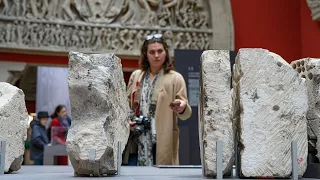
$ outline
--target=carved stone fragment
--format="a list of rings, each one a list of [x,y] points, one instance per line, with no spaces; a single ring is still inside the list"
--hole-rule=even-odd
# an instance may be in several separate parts
[[[146,36],[152,33],[157,33],[168,34],[167,31],[170,30],[169,47],[170,55],[174,56],[174,49],[208,49],[212,48],[217,49],[234,49],[233,42],[233,25],[230,0],[217,0],[213,1],[205,0],[198,1],[172,0],[89,0],[44,0],[40,1],[36,0],[14,0],[10,1],[6,0],[0,0],[0,48],[20,50],[28,50],[58,52],[80,51],[90,53],[101,53],[110,52],[122,55],[139,56],[141,42],[145,40]],[[138,37],[142,35],[142,39],[131,37]],[[138,44],[138,47],[132,44]]]
[[[205,175],[213,177],[217,174],[216,169],[217,165],[216,162],[216,151],[217,153],[216,141],[221,140],[223,141],[223,175],[230,170],[233,164],[234,156],[234,138],[232,118],[232,102],[230,90],[231,78],[230,62],[229,51],[223,50],[211,50],[209,51],[203,51],[201,58],[201,75],[199,97],[199,134],[200,142],[204,141],[204,148],[200,147],[202,153],[204,153],[204,158],[202,161],[204,164],[204,169]]]
[[[278,55],[263,49],[240,49],[236,59],[233,79],[234,97],[234,116],[236,119],[239,133],[241,172],[244,177],[277,177],[286,178],[290,176],[292,172],[291,153],[291,141],[297,141],[298,149],[298,171],[299,175],[303,175],[306,169],[307,165],[308,142],[307,137],[307,122],[306,118],[308,103],[307,89],[305,80],[299,77],[298,73],[285,61]]]
[[[311,140],[317,140],[315,149],[316,148],[318,152],[317,156],[320,160],[320,95],[319,91],[320,87],[320,59],[308,58],[303,58],[305,59],[298,60],[291,62],[291,66],[299,73],[302,78],[306,79],[308,95],[308,110],[307,114],[308,134],[308,138]]]
[[[7,172],[18,171],[21,167],[22,161],[23,163],[23,158],[25,147],[24,148],[27,133],[28,115],[26,108],[24,95],[23,91],[14,86],[4,82],[0,82],[0,141],[6,141],[6,147],[5,160],[4,171]]]
[[[117,170],[117,154],[118,148],[116,144],[121,143],[121,154],[127,142],[130,130],[128,124],[130,117],[130,110],[125,89],[125,84],[120,59],[112,54],[94,54],[88,55],[75,52],[69,52],[69,87],[71,110],[73,120],[67,138],[67,151],[73,167],[76,173],[80,175],[86,175],[98,173],[103,174],[114,174]],[[94,150],[95,155],[91,154]]]
[[[320,1],[318,0],[306,0],[307,4],[311,11],[312,17],[313,20],[320,21]]]

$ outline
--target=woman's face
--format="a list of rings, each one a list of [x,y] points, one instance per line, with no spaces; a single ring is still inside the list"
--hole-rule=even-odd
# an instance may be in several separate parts
[[[67,114],[66,108],[64,107],[58,112],[58,116],[63,117],[65,117]]]
[[[149,44],[147,50],[147,56],[150,66],[150,68],[157,69],[163,68],[162,67],[165,61],[166,56],[166,52],[164,48],[163,44],[155,42],[156,43]]]

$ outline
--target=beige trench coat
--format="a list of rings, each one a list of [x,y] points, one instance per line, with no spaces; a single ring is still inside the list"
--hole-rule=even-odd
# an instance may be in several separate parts
[[[157,104],[156,108],[155,115],[157,137],[156,154],[156,165],[179,165],[179,133],[178,122],[177,117],[182,120],[188,119],[191,115],[192,111],[187,99],[186,86],[184,79],[181,74],[172,70],[163,76],[163,86],[158,89],[153,90],[158,92]],[[130,102],[132,100],[132,96],[134,92],[136,92],[138,87],[136,86],[137,82],[141,82],[144,72],[141,72],[141,70],[137,70],[132,73],[127,88],[127,94]],[[169,108],[169,104],[176,99],[180,99],[186,101],[187,105],[185,110],[182,114],[178,114],[174,112]],[[124,157],[124,163],[128,158],[129,152],[136,147],[127,147]],[[131,139],[128,140],[128,146],[134,146]]]

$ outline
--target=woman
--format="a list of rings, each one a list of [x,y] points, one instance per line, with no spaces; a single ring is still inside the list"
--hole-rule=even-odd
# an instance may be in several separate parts
[[[151,125],[150,129],[140,135],[133,133],[137,127],[136,122],[132,121],[129,123],[130,127],[130,135],[123,159],[123,164],[147,166],[155,165],[179,165],[178,155],[179,145],[178,139],[179,135],[179,131],[177,123],[177,118],[185,120],[190,117],[192,112],[187,100],[186,87],[185,82],[181,74],[173,70],[169,54],[167,45],[161,34],[155,34],[147,37],[142,46],[141,50],[140,69],[133,72],[129,81],[127,91],[128,97],[131,104],[131,109],[135,112],[137,117],[142,116],[146,117],[151,120]],[[147,148],[144,148],[145,144],[147,144]]]
[[[67,111],[65,106],[63,105],[58,105],[55,110],[55,112],[51,115],[52,121],[50,127],[50,134],[52,138],[52,144],[64,144],[66,143],[67,133],[69,128],[71,124],[71,120],[70,119],[67,115]],[[60,165],[68,165],[68,157],[66,156],[60,156],[58,157],[57,158],[57,164]]]

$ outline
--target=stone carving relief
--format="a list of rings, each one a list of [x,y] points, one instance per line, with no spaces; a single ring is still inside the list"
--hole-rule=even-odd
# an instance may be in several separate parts
[[[207,0],[15,0],[11,1],[7,0],[0,0],[0,48],[8,48],[62,52],[67,52],[73,50],[85,52],[113,52],[122,55],[139,55],[140,48],[141,44],[147,35],[154,33],[162,33],[166,38],[172,54],[174,49],[207,49],[214,48],[212,39],[214,35],[212,27],[210,8],[212,3]]]
[[[314,20],[320,21],[320,1],[318,0],[306,0],[307,4],[311,11],[313,21]]]

